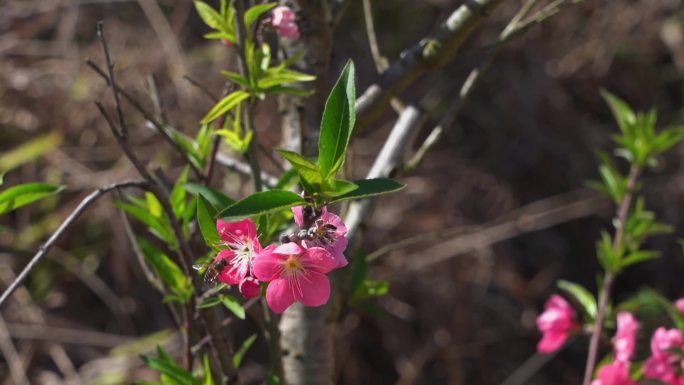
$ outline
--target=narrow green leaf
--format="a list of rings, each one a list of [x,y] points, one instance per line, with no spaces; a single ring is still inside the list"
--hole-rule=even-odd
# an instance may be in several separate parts
[[[319,157],[318,164],[324,179],[334,176],[343,165],[349,140],[350,140],[356,117],[355,104],[354,64],[350,60],[342,71],[327,100],[322,119],[319,143]]]
[[[0,193],[0,215],[29,204],[54,194],[61,192],[65,187],[41,183],[27,183],[11,187],[1,192]]]
[[[249,88],[250,86],[248,81],[245,77],[240,74],[230,71],[226,70],[222,70],[221,73],[227,78],[234,83],[242,86],[246,88]]]
[[[246,339],[234,355],[233,358],[233,364],[235,368],[239,368],[244,357],[246,353],[253,344],[257,338],[257,334],[254,334],[247,339]]]
[[[637,263],[643,262],[654,259],[659,257],[659,252],[655,251],[645,250],[640,250],[629,254],[624,258],[620,262],[620,268],[624,268]]]
[[[211,371],[211,369],[208,357],[206,354],[203,357],[203,380],[202,385],[215,385],[215,384]]]
[[[201,385],[199,381],[193,377],[191,373],[186,371],[175,364],[162,359],[145,356],[142,356],[142,359],[145,364],[151,368],[156,370],[165,375],[180,385]]]
[[[238,220],[257,215],[270,213],[298,205],[306,204],[305,200],[297,194],[289,191],[271,190],[272,191],[257,192],[239,201],[220,212],[218,217],[229,221]]]
[[[609,105],[618,124],[623,134],[629,133],[636,122],[636,115],[625,101],[605,90],[601,90],[601,95]]]
[[[201,309],[210,308],[223,303],[218,295],[213,297],[210,297],[202,301],[196,308]]]
[[[154,216],[148,209],[121,202],[116,202],[115,205],[137,219],[144,223],[161,239],[170,244],[170,247],[174,249],[178,246],[177,242],[169,223],[162,218]]]
[[[233,296],[229,295],[222,295],[218,298],[220,298],[221,303],[233,313],[238,319],[245,320],[245,311],[243,307]]]
[[[291,151],[280,149],[275,150],[291,164],[298,174],[310,184],[321,184],[323,181],[322,177],[317,165],[299,154]]]
[[[221,243],[221,239],[217,230],[215,217],[216,217],[217,212],[214,208],[203,195],[199,194],[197,204],[197,218],[201,233],[207,245],[212,249]]]
[[[201,184],[193,183],[186,183],[184,186],[185,189],[192,194],[197,195],[201,194],[213,207],[218,209],[222,209],[235,203],[235,201],[219,191]]]
[[[150,214],[157,218],[163,218],[164,214],[163,208],[161,203],[153,193],[149,192],[145,192],[146,204],[148,205],[145,207],[149,212]]]
[[[277,183],[274,187],[274,189],[279,190],[289,190],[297,184],[298,180],[298,174],[296,169],[292,168],[281,175]]]
[[[356,302],[372,298],[386,295],[389,290],[389,283],[387,280],[377,281],[365,279],[361,283],[352,294],[351,299],[352,302]]]
[[[594,322],[597,314],[597,302],[593,295],[581,285],[565,280],[560,280],[557,284],[558,287],[573,297],[582,308],[585,315],[590,318],[586,321]]]
[[[345,195],[350,193],[359,188],[358,184],[345,180],[338,180],[336,179],[331,182],[326,184],[323,190],[323,194],[327,195],[329,197],[335,197]]]
[[[154,245],[145,239],[137,236],[136,241],[146,259],[159,275],[172,292],[180,298],[182,302],[186,302],[192,294],[193,290],[192,284],[190,278],[185,275],[178,265]]]
[[[184,186],[188,179],[189,170],[189,166],[185,166],[181,174],[175,184],[170,194],[170,201],[175,217],[181,217],[185,210],[186,202],[186,196],[187,192],[184,187]]]
[[[30,140],[4,153],[0,154],[0,173],[4,173],[24,164],[34,160],[38,158],[60,146],[63,140],[63,134],[59,131],[54,131]]]
[[[223,21],[220,14],[214,9],[209,5],[201,1],[194,1],[195,7],[200,17],[205,23],[208,26],[212,28],[220,31],[223,25]]]
[[[377,178],[379,179],[371,179],[354,181],[358,188],[346,194],[332,198],[329,203],[333,203],[346,200],[352,200],[359,199],[394,192],[403,189],[405,185],[390,179]]]
[[[214,120],[220,116],[226,113],[232,109],[241,102],[246,99],[250,96],[247,92],[238,90],[233,92],[225,97],[214,106],[201,121],[202,125],[208,123]]]
[[[267,4],[262,4],[251,7],[245,12],[244,18],[245,26],[249,29],[250,27],[261,15],[277,6],[277,3],[265,3]]]
[[[257,84],[260,89],[265,89],[276,86],[292,83],[313,81],[316,77],[312,75],[288,69],[271,68],[267,70],[265,74],[259,79]]]

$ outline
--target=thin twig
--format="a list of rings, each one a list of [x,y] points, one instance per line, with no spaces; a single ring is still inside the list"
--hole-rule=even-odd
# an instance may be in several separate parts
[[[12,342],[5,322],[0,315],[0,350],[2,353],[9,368],[10,375],[15,384],[16,385],[30,385],[30,381],[28,379],[20,357],[15,348]]]
[[[371,52],[376,68],[378,74],[382,74],[388,67],[388,60],[381,54],[377,40],[377,36],[375,30],[371,5],[370,0],[363,0],[363,9],[367,35]]]
[[[104,34],[103,20],[97,21],[97,34],[100,39],[106,61],[108,77],[108,81],[111,87],[115,103],[116,110],[119,121],[119,135],[125,138],[127,135],[127,131],[121,106],[118,92],[118,88],[115,81],[113,66]]]
[[[11,295],[23,282],[54,245],[66,232],[70,227],[91,204],[107,193],[115,189],[131,187],[144,188],[147,186],[147,182],[137,181],[127,181],[115,183],[100,188],[94,191],[84,198],[76,208],[64,221],[45,243],[40,247],[38,251],[15,279],[3,293],[0,299],[0,308],[4,304]]]
[[[6,325],[9,333],[12,337],[17,339],[38,340],[56,342],[65,344],[112,348],[136,340],[133,337],[90,330],[65,328],[37,324],[15,323],[10,323]]]
[[[601,289],[598,298],[599,301],[596,319],[590,340],[583,382],[583,385],[590,385],[597,359],[599,345],[602,333],[604,321],[609,299],[616,276],[614,272],[606,271]],[[628,177],[627,192],[617,212],[613,248],[616,253],[621,249],[624,237],[624,231],[630,208],[636,192],[638,179],[641,172],[640,167],[632,163]]]
[[[121,96],[136,110],[142,115],[145,120],[151,123],[151,124],[174,149],[182,156],[185,161],[191,168],[193,172],[198,178],[202,179],[205,177],[200,170],[196,167],[182,147],[171,136],[165,126],[154,117],[153,114],[147,111],[138,100],[136,100],[133,96],[116,84],[112,87],[114,87]],[[104,79],[111,88],[112,84],[106,73],[95,63],[90,60],[86,60],[86,63],[99,75]]]
[[[217,103],[220,99],[213,94],[209,89],[198,81],[187,75],[184,75],[183,78],[185,79],[198,89],[210,99],[215,103]]]

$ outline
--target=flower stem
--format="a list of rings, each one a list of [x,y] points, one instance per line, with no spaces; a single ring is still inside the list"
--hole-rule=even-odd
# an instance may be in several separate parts
[[[583,385],[590,385],[595,367],[597,358],[599,344],[605,319],[606,311],[612,288],[614,282],[616,277],[616,272],[606,271],[604,275],[603,284],[600,291],[597,315],[593,331],[591,336],[587,359],[584,376]],[[637,181],[641,171],[641,167],[633,163],[629,171],[627,190],[626,194],[618,209],[615,233],[613,244],[613,248],[616,252],[621,248],[625,236],[624,231],[625,225],[636,190]]]

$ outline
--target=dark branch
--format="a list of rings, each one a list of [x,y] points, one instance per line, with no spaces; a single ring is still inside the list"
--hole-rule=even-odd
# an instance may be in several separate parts
[[[112,190],[120,188],[132,187],[145,188],[148,182],[140,181],[124,181],[99,188],[91,193],[85,198],[81,202],[76,208],[42,246],[20,273],[4,292],[0,298],[0,307],[4,304],[11,295],[23,282],[54,245],[67,231],[70,227],[91,204],[104,195]]]

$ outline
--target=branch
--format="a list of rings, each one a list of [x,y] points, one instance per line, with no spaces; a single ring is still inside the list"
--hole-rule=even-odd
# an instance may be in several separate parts
[[[118,92],[118,88],[116,84],[113,69],[113,65],[111,61],[108,48],[104,34],[103,22],[101,20],[97,22],[97,34],[101,41],[107,67],[107,76],[108,82],[111,86],[112,91],[115,102],[116,110],[119,121],[119,131],[117,131],[124,139],[127,135],[127,131],[121,106]]]
[[[91,204],[107,193],[115,189],[130,187],[145,188],[148,182],[138,181],[124,181],[99,188],[86,196],[76,208],[41,247],[21,272],[3,293],[0,299],[0,308],[4,304],[11,295],[23,282],[54,245],[67,231],[70,227]]]
[[[357,131],[367,126],[372,122],[382,113],[392,97],[402,92],[428,71],[441,66],[453,59],[465,39],[481,21],[491,13],[503,0],[469,0],[455,10],[433,35],[422,40],[402,53],[399,59],[393,62],[376,83],[372,84],[357,100],[356,106],[357,112]]]
[[[363,9],[367,35],[371,52],[378,74],[382,74],[388,67],[388,60],[381,54],[377,40],[374,24],[371,3],[370,5],[370,0],[363,0]]]

